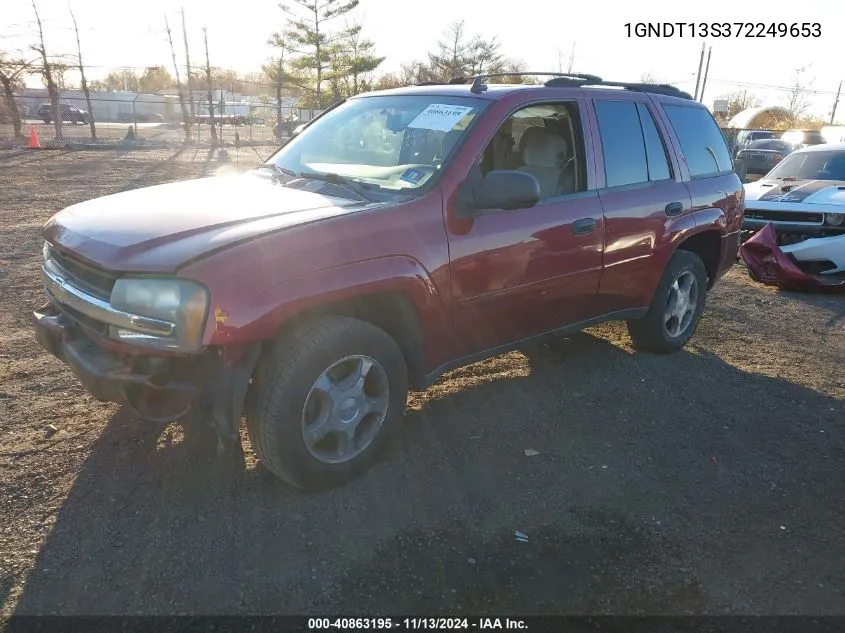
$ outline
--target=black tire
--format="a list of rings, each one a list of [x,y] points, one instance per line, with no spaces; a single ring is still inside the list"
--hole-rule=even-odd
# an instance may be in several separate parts
[[[707,291],[708,276],[702,260],[694,253],[679,249],[672,256],[665,270],[646,315],[640,319],[627,321],[627,326],[635,348],[639,350],[662,354],[670,354],[681,350],[695,332],[703,312]],[[692,316],[687,326],[678,335],[672,336],[666,326],[665,310],[671,287],[675,281],[690,272],[695,280],[694,292],[696,303]]]
[[[367,322],[344,316],[330,316],[316,319],[295,330],[278,342],[265,358],[259,362],[247,408],[247,430],[253,449],[263,466],[289,484],[307,490],[327,489],[341,485],[362,474],[372,466],[381,451],[399,429],[407,402],[408,378],[405,359],[397,343],[383,330]],[[359,455],[344,463],[326,463],[313,456],[307,447],[302,432],[302,411],[312,385],[331,365],[347,356],[366,355],[378,362],[386,373],[388,384],[388,405],[382,426],[370,445]]]

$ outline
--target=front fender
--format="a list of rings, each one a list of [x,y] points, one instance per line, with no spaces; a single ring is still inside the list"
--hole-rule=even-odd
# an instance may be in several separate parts
[[[408,298],[416,311],[427,353],[435,362],[442,352],[428,343],[437,342],[447,350],[450,333],[448,314],[441,297],[427,270],[412,257],[395,255],[360,261],[307,274],[286,281],[256,296],[244,306],[218,306],[225,316],[215,322],[214,315],[210,318],[209,345],[230,345],[272,338],[289,320],[305,311],[329,304],[372,294],[399,292]]]

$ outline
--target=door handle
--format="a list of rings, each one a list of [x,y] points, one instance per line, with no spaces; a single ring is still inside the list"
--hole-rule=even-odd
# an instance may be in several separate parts
[[[665,214],[668,216],[674,216],[678,215],[682,213],[684,209],[682,202],[673,202],[666,205],[665,210]]]
[[[573,223],[572,227],[574,235],[583,235],[591,233],[595,230],[596,222],[595,218],[585,218],[577,220]]]

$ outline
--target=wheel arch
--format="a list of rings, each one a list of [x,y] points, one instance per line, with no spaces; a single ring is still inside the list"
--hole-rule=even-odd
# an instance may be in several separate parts
[[[383,330],[394,339],[405,357],[411,385],[420,384],[425,373],[424,336],[418,311],[412,299],[407,293],[397,289],[366,293],[318,304],[296,313],[281,325],[274,336],[274,340],[283,339],[295,330],[318,318],[332,316],[346,316],[370,323]]]
[[[676,246],[675,251],[682,250],[690,252],[698,256],[704,264],[708,277],[707,286],[708,290],[712,288],[717,278],[722,251],[722,236],[717,230],[708,228],[682,239]]]

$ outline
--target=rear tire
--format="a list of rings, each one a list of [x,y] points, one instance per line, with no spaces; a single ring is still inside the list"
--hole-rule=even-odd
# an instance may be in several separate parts
[[[669,354],[681,350],[694,333],[698,325],[705,303],[708,279],[706,269],[700,257],[689,251],[679,250],[674,253],[665,270],[648,311],[642,319],[627,321],[628,330],[636,349],[662,354]]]
[[[407,402],[408,378],[405,359],[397,343],[383,330],[367,322],[344,316],[330,316],[317,319],[300,327],[278,342],[267,358],[258,364],[247,413],[247,429],[253,449],[263,466],[279,478],[296,487],[311,490],[331,488],[346,483],[369,469],[400,426]]]

